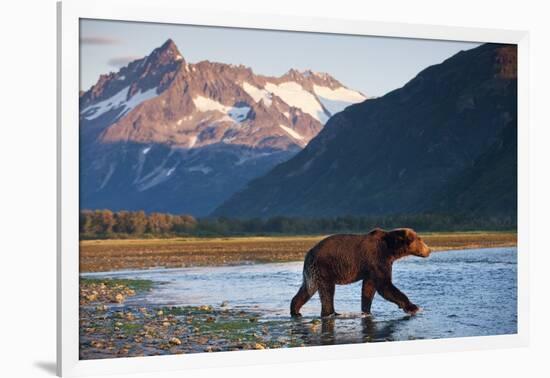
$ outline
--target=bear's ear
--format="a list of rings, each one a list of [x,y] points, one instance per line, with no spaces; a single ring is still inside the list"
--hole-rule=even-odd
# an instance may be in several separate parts
[[[389,249],[394,249],[401,248],[409,243],[407,231],[404,229],[398,229],[387,232],[384,239]]]
[[[377,227],[373,229],[367,234],[372,235],[381,234],[385,234],[386,232],[380,228]]]

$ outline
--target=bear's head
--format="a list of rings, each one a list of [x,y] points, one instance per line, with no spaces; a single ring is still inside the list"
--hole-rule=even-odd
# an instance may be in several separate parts
[[[397,258],[412,255],[422,257],[428,257],[432,253],[430,249],[417,234],[415,231],[409,228],[401,228],[399,229],[395,229],[387,232],[384,238],[389,249],[393,251]]]

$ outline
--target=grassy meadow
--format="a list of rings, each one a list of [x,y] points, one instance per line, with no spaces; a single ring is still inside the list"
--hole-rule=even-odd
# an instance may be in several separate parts
[[[326,235],[316,236],[269,236],[202,238],[134,239],[84,240],[80,242],[80,272],[108,271],[126,269],[142,269],[154,267],[164,267],[169,268],[195,266],[216,266],[249,263],[285,262],[302,260],[306,252]],[[517,242],[517,232],[437,232],[435,233],[422,233],[421,236],[434,251],[515,246]]]

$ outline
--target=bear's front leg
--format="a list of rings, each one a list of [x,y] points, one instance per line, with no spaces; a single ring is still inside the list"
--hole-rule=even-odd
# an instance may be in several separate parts
[[[406,312],[412,315],[416,314],[419,310],[419,307],[412,303],[404,293],[403,293],[390,282],[392,281],[385,281],[378,284],[377,290],[383,298],[396,304],[402,309]]]
[[[361,307],[362,312],[366,314],[371,314],[371,307],[372,301],[376,292],[376,287],[373,280],[364,279],[362,284]]]
[[[335,284],[325,283],[319,287],[319,294],[322,307],[321,313],[321,317],[326,317],[332,315],[336,315],[334,308],[334,304]]]

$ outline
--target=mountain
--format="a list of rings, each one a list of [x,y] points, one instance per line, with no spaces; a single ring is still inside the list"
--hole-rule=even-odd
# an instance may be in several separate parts
[[[485,44],[476,48],[458,53],[442,63],[425,69],[403,87],[381,97],[350,106],[330,119],[322,131],[295,157],[277,166],[267,174],[250,182],[245,189],[235,194],[215,211],[213,215],[244,217],[365,215],[411,214],[427,212],[478,214],[482,216],[501,215],[514,216],[517,212],[517,48],[511,45]]]
[[[307,145],[319,132],[329,118],[349,105],[367,99],[363,94],[347,88],[327,73],[291,70],[279,78],[257,75],[248,67],[204,61],[194,64],[187,62],[172,40],[168,40],[146,57],[133,61],[115,73],[101,75],[97,83],[80,94],[81,177],[81,208],[99,208],[156,211],[205,215],[252,179],[266,173],[274,166],[290,158]]]

